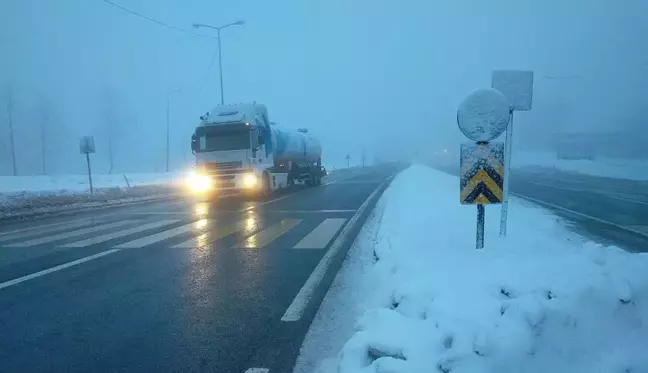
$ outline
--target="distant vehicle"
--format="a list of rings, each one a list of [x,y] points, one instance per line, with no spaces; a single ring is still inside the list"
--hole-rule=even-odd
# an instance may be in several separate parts
[[[308,130],[303,128],[295,131],[284,129],[269,121],[267,108],[263,104],[247,103],[243,104],[220,106],[201,117],[201,122],[192,136],[191,145],[192,151],[195,155],[195,168],[188,181],[189,190],[198,197],[205,199],[221,194],[241,194],[262,196],[296,183],[303,183],[314,186],[321,184],[321,179],[326,173],[321,161],[321,147],[319,141],[309,135]]]

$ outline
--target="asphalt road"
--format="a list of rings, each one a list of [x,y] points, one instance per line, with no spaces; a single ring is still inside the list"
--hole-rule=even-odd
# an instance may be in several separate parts
[[[632,252],[648,252],[648,182],[642,181],[622,180],[565,172],[548,168],[528,168],[513,171],[510,185],[512,194],[525,198],[550,209],[570,223],[570,227],[578,233],[608,245],[615,245]]]
[[[341,241],[348,230],[351,240],[358,229],[350,230],[354,215],[373,192],[401,167],[390,166],[342,171],[328,175],[322,187],[304,188],[260,202],[226,199],[212,204],[171,201],[124,207],[4,226],[0,230],[0,372],[267,372],[249,368],[263,368],[275,373],[290,370],[307,329],[341,258],[331,259],[328,271],[319,272],[319,262],[333,251],[330,247],[341,244],[340,253],[347,251],[350,240]]]
[[[551,168],[537,167],[529,167],[522,169],[512,169],[510,183],[511,194],[525,199],[549,209],[565,220],[573,231],[600,243],[617,246],[631,252],[648,252],[648,182],[607,178],[567,172]],[[458,167],[431,166],[454,175],[458,175]],[[509,219],[515,219],[514,215],[509,214]]]

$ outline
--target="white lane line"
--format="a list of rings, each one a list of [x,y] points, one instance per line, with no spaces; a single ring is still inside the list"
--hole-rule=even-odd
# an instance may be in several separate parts
[[[268,373],[271,371],[267,368],[249,368],[243,373]]]
[[[106,251],[86,257],[70,262],[53,267],[45,270],[21,277],[2,283],[0,283],[0,289],[6,288],[26,281],[46,275],[50,273],[58,271],[90,261],[101,257],[106,256],[119,251],[121,251],[117,249],[113,249]]]
[[[595,221],[605,224],[613,226],[619,229],[638,234],[643,236],[648,237],[647,233],[641,231],[628,226],[625,226],[608,221],[586,214],[575,211],[558,205],[533,198],[529,197],[516,193],[510,193],[524,199],[531,201],[540,205],[543,205],[552,208],[564,211],[571,214]]]
[[[354,226],[356,225],[360,217],[367,208],[370,202],[381,188],[383,183],[370,194],[347,224],[322,258],[283,315],[280,321],[289,322],[298,321],[301,317],[314,293],[331,264],[333,259],[339,252]],[[394,176],[393,174],[388,180]]]
[[[331,213],[351,213],[356,211],[358,210],[350,209],[341,209],[339,210],[267,210],[267,212],[278,213]]]
[[[248,223],[244,220],[228,226],[217,227],[213,227],[207,232],[176,245],[172,248],[196,248],[205,246],[232,234],[237,232],[251,229]]]
[[[38,226],[33,226],[29,228],[22,229],[6,232],[0,234],[0,242],[17,239],[23,238],[40,234],[52,232],[64,229],[71,229],[92,224],[92,222],[87,219],[81,219],[72,221],[59,223],[50,224]]]
[[[147,230],[161,227],[175,223],[180,220],[163,220],[150,223],[127,229],[93,237],[75,242],[63,245],[60,247],[82,247],[89,246],[108,241],[114,239],[124,237],[129,235],[138,233]]]
[[[330,218],[323,221],[314,229],[294,246],[293,249],[324,249],[332,239],[333,237],[347,220],[344,218]]]
[[[92,226],[85,228],[70,231],[48,236],[6,245],[8,247],[28,247],[48,243],[95,232],[107,229],[119,227],[133,223],[133,220],[125,220]]]
[[[188,232],[193,230],[199,232],[209,226],[210,220],[202,219],[192,223],[155,234],[147,236],[137,239],[115,246],[115,248],[125,249],[126,248],[139,248],[165,240]]]

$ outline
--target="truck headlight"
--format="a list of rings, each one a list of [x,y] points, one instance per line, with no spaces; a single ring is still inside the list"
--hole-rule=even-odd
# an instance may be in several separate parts
[[[257,186],[258,182],[258,177],[254,174],[248,174],[243,177],[243,185],[247,188],[252,188]]]
[[[188,185],[192,192],[196,193],[200,193],[208,191],[212,188],[212,183],[211,178],[207,175],[202,174],[198,173],[191,173],[188,178]]]

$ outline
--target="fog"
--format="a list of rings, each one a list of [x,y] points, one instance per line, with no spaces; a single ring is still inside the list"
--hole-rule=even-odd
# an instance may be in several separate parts
[[[463,139],[455,121],[457,104],[472,90],[489,86],[492,69],[523,69],[535,71],[534,104],[531,112],[516,114],[515,147],[527,149],[551,149],[552,139],[562,133],[635,131],[633,138],[648,138],[648,128],[643,113],[648,97],[648,0],[574,0],[454,0],[450,1],[406,0],[395,2],[371,0],[282,1],[240,0],[235,2],[196,0],[113,0],[119,5],[188,32],[151,22],[99,0],[0,0],[0,174],[12,174],[9,117],[14,128],[17,165],[19,175],[77,173],[85,171],[85,158],[79,154],[79,137],[94,135],[98,152],[92,156],[96,172],[157,172],[165,170],[165,134],[167,97],[170,103],[171,141],[171,167],[178,170],[191,164],[190,137],[201,116],[220,102],[215,30],[191,28],[193,22],[220,25],[242,19],[246,24],[222,30],[225,103],[256,101],[267,105],[270,119],[290,128],[305,127],[322,140],[324,164],[344,166],[346,153],[359,162],[363,148],[370,158],[406,158],[444,148],[456,149]]]

